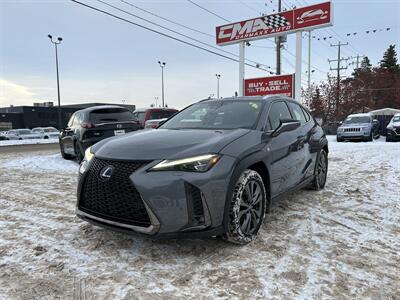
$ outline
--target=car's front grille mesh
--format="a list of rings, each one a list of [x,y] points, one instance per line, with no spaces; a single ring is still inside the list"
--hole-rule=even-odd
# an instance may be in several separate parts
[[[359,128],[344,128],[344,132],[360,132],[361,129]]]
[[[80,200],[79,204],[79,208],[83,211],[98,217],[117,222],[138,226],[150,227],[150,220],[147,211],[139,193],[135,187],[129,179],[130,175],[139,168],[149,163],[149,161],[136,161],[132,162],[105,160],[94,157],[82,188]],[[107,180],[101,179],[100,172],[110,165],[113,169],[111,177]]]

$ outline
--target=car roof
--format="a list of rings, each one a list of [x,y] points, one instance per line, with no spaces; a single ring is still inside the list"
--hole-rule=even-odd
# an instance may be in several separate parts
[[[139,112],[152,111],[178,111],[178,109],[167,107],[162,107],[156,108],[158,107],[154,107],[152,108],[141,108],[135,109],[134,113],[135,112]]]
[[[115,105],[101,105],[97,106],[94,106],[90,107],[80,110],[76,111],[78,112],[82,112],[89,113],[96,110],[102,109],[119,108],[124,109],[129,111],[129,109],[121,106]]]
[[[359,113],[355,114],[351,114],[346,117],[363,117],[368,116],[366,117],[371,117],[371,114],[367,113]]]
[[[270,102],[274,100],[280,100],[291,101],[300,104],[302,104],[292,98],[286,96],[276,95],[270,95],[268,96],[250,96],[230,97],[223,98],[217,99],[219,98],[207,98],[199,101],[199,102],[216,101],[231,101],[233,100],[238,101],[242,100],[249,101],[253,100],[254,101],[259,101]]]

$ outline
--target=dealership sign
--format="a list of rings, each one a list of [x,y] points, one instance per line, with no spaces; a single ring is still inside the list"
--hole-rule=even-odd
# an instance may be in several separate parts
[[[277,95],[281,95],[291,97],[295,96],[293,94],[294,74],[288,75],[282,75],[267,77],[247,79],[244,80],[244,96],[254,96]]]
[[[293,10],[281,12],[276,14],[264,16],[239,22],[229,24],[216,27],[216,41],[218,45],[224,45],[236,43],[246,40],[253,40],[265,38],[278,35],[285,34],[301,30],[311,30],[316,28],[329,26],[332,25],[332,6],[330,2],[326,2],[305,7],[298,8]]]

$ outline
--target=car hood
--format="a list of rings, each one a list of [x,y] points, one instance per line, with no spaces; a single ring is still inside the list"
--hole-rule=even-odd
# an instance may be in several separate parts
[[[342,124],[340,127],[344,128],[349,127],[363,127],[370,126],[370,123],[350,123],[346,124]]]
[[[173,159],[209,153],[219,153],[225,146],[251,131],[247,129],[223,130],[193,130],[185,129],[177,130],[157,129],[155,130],[142,130],[111,138],[102,141],[94,145],[92,149],[96,156],[111,159],[140,160]]]

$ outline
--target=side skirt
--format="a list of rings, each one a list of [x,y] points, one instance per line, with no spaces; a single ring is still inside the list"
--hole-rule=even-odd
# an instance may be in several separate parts
[[[272,201],[276,201],[283,198],[288,195],[293,193],[305,187],[311,183],[314,179],[315,176],[313,175],[305,179],[297,185],[293,187],[288,190],[277,195],[272,198]]]

